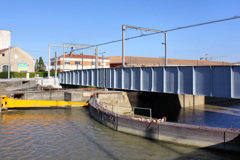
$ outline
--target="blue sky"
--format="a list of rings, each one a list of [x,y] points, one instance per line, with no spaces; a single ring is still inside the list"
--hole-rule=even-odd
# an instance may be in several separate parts
[[[12,30],[12,46],[18,46],[23,49],[37,59],[41,55],[47,62],[48,52],[48,44],[57,44],[61,45],[65,43],[92,44],[92,45],[119,39],[121,39],[121,28],[122,24],[163,30],[220,19],[236,16],[240,16],[240,0],[118,0],[27,0],[1,0],[0,6],[0,29]],[[211,60],[227,61],[232,62],[240,61],[240,19],[175,31],[168,33],[168,58],[194,59],[198,59],[206,54],[210,57],[217,57]],[[164,47],[161,43],[165,42],[163,34],[157,34],[157,35],[126,41],[126,56],[160,57],[164,57]],[[121,43],[116,43],[99,47],[99,52],[106,52],[105,56],[121,56]],[[129,29],[126,32],[126,37],[139,35],[146,32]],[[62,49],[56,48],[52,48],[51,53],[57,51],[58,55],[62,54]],[[93,54],[94,50],[84,50],[83,54]],[[217,56],[227,56],[225,57],[219,57]]]

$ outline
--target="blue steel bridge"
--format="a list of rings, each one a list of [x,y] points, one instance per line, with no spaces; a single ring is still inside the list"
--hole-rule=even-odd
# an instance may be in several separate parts
[[[218,97],[231,98],[240,98],[240,66],[168,66],[164,67],[141,67],[119,68],[88,69],[84,70],[78,70],[61,72],[59,77],[60,79],[60,84],[69,85],[85,86],[89,86],[112,89],[116,89],[136,91],[142,91],[163,93],[184,94],[198,95]]]

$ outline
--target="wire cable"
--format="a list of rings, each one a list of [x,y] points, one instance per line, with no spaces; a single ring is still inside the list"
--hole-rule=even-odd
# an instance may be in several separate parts
[[[240,16],[234,16],[234,17],[223,19],[212,21],[202,23],[191,25],[180,27],[175,28],[163,31],[164,32],[156,32],[147,34],[143,34],[138,36],[128,37],[130,38],[125,38],[125,40],[129,40],[142,37],[153,35],[161,33],[173,31],[183,29],[199,26],[209,24],[221,22],[225,21],[232,20],[239,18],[240,18]],[[102,43],[95,45],[94,45],[87,47],[82,48],[73,50],[74,51],[80,50],[87,49],[94,47],[96,47],[109,44],[113,43],[120,42],[123,40],[121,39],[117,40],[115,40],[107,42]],[[136,29],[135,27],[134,29]]]

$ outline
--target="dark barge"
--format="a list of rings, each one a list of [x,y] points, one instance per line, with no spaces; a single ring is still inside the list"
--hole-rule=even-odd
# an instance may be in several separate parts
[[[169,122],[160,122],[156,120],[152,119],[141,120],[141,118],[134,118],[130,116],[118,114],[115,112],[111,111],[98,103],[97,98],[92,97],[89,102],[89,108],[90,116],[99,122],[108,127],[114,130],[135,135],[157,140],[185,145],[193,146],[197,147],[218,149],[232,151],[240,151],[240,130],[232,129],[221,128],[201,126],[192,125]]]

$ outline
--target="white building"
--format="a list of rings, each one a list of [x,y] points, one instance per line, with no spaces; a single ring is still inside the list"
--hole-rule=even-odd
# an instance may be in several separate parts
[[[9,48],[11,44],[11,31],[7,30],[0,30],[0,50],[7,48]]]
[[[63,71],[63,60],[65,61],[64,65],[64,69],[65,71],[74,70],[88,69],[92,69],[95,68],[95,56],[91,55],[75,54],[70,53],[70,54],[65,55],[65,58],[62,56],[57,57],[57,70],[61,72]],[[98,68],[110,68],[110,60],[106,58],[98,57]],[[51,66],[55,66],[55,58],[52,58],[51,61]]]

